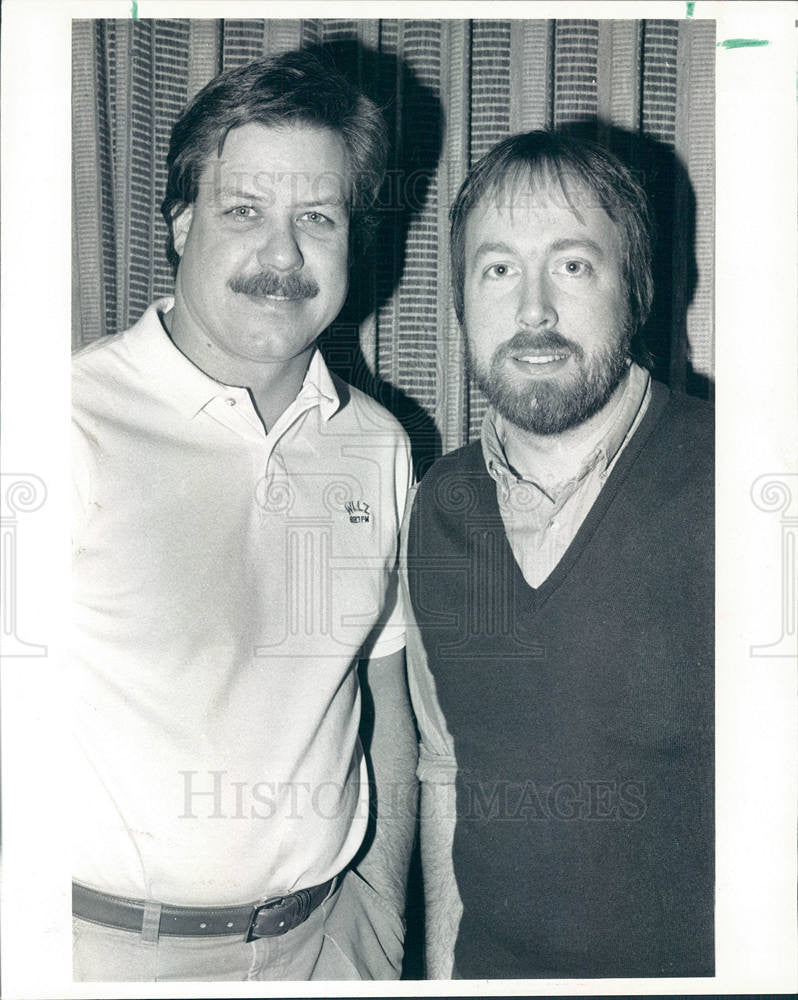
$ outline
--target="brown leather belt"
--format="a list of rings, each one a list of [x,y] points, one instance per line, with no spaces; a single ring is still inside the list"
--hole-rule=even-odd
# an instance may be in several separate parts
[[[189,937],[211,935],[246,935],[247,942],[261,937],[282,935],[298,926],[329,896],[338,876],[323,884],[282,896],[273,897],[263,902],[239,906],[207,907],[188,907],[160,904],[159,934]],[[73,881],[72,888],[72,911],[75,916],[90,922],[133,932],[142,932],[145,908],[152,909],[153,904],[143,900],[126,898],[100,892]]]

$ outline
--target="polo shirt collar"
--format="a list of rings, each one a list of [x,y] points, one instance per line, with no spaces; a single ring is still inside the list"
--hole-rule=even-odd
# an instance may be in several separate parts
[[[311,358],[297,401],[310,402],[318,405],[321,417],[326,421],[330,419],[340,407],[340,399],[332,376],[324,361],[320,351],[317,347]]]
[[[233,388],[217,381],[204,373],[195,365],[174,345],[165,328],[162,317],[174,306],[174,297],[164,297],[154,302],[131,329],[132,343],[153,381],[159,384],[162,394],[171,400],[181,414],[187,419],[193,419],[214,399],[222,395],[228,395]],[[305,408],[318,404],[322,418],[326,421],[339,409],[340,401],[333,379],[317,347],[312,356],[301,389],[294,403],[303,403]]]

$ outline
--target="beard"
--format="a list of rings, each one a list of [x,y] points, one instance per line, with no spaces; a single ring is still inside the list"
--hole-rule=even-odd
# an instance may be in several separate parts
[[[466,332],[467,360],[470,373],[490,403],[502,417],[522,430],[539,435],[559,434],[586,421],[606,405],[630,365],[627,352],[631,333],[626,329],[616,342],[588,355],[581,346],[552,331],[537,335],[518,333],[498,347],[486,365],[475,358]],[[506,361],[522,352],[550,352],[569,351],[575,370],[569,373],[558,373],[550,377],[538,376],[526,379],[507,370]]]

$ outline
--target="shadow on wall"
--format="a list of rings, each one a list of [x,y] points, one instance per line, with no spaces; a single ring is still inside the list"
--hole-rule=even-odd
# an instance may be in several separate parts
[[[650,317],[642,332],[642,339],[652,358],[652,375],[672,387],[705,399],[712,397],[714,387],[711,379],[695,371],[690,363],[687,333],[687,310],[695,294],[698,272],[695,250],[696,220],[696,198],[687,171],[672,147],[653,138],[594,120],[570,124],[563,130],[576,137],[596,140],[609,149],[631,169],[648,196],[654,224],[653,274],[655,293]]]
[[[321,59],[331,59],[339,70],[379,105],[386,121],[390,145],[387,156],[388,172],[378,199],[378,223],[369,252],[355,264],[350,277],[350,292],[341,314],[319,341],[329,368],[343,379],[379,401],[401,422],[411,441],[415,479],[420,480],[441,452],[441,438],[433,419],[422,406],[394,384],[372,373],[363,353],[360,338],[360,324],[375,311],[379,313],[397,289],[405,268],[407,239],[412,218],[423,210],[440,158],[443,136],[443,108],[435,93],[419,81],[412,68],[394,55],[375,52],[353,41],[343,41],[312,48]],[[402,980],[423,980],[424,902],[417,842],[411,860],[405,917],[407,928]],[[368,746],[374,713],[367,687],[363,687],[363,712],[362,739]],[[373,838],[376,802],[372,802],[369,825],[360,854],[367,850]],[[397,98],[401,93],[401,109]]]
[[[411,439],[415,476],[419,480],[441,452],[441,438],[431,414],[396,385],[371,373],[361,347],[359,326],[373,311],[383,309],[398,287],[405,266],[408,231],[413,217],[423,210],[438,166],[443,141],[443,110],[438,96],[419,80],[413,69],[395,55],[372,51],[354,41],[342,41],[311,48],[321,59],[332,60],[340,71],[379,105],[386,120],[390,145],[387,158],[388,170],[378,201],[378,224],[369,252],[353,268],[348,299],[340,316],[319,341],[330,370],[383,404],[400,421]]]
[[[388,155],[388,174],[379,199],[379,222],[370,253],[353,270],[349,297],[340,316],[320,340],[329,367],[347,381],[376,398],[401,421],[411,440],[416,477],[420,479],[441,451],[441,438],[431,415],[398,386],[372,373],[361,348],[359,326],[373,311],[382,309],[395,293],[404,271],[408,231],[413,217],[423,210],[441,155],[444,121],[440,98],[397,56],[368,49],[354,41],[340,41],[316,48],[317,54],[328,60],[379,104],[387,121],[391,145]],[[655,228],[653,272],[655,291],[653,308],[641,336],[652,359],[652,374],[661,381],[701,398],[713,397],[713,380],[695,371],[690,363],[686,313],[695,293],[698,275],[695,251],[696,204],[694,191],[686,170],[672,148],[661,141],[593,119],[566,125],[565,131],[578,137],[596,139],[614,152],[637,176],[649,197]]]

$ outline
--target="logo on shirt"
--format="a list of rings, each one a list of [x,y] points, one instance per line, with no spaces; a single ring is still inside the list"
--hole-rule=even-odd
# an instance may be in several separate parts
[[[348,501],[344,505],[346,511],[349,515],[350,523],[369,523],[370,519],[370,511],[369,504],[362,500]]]

